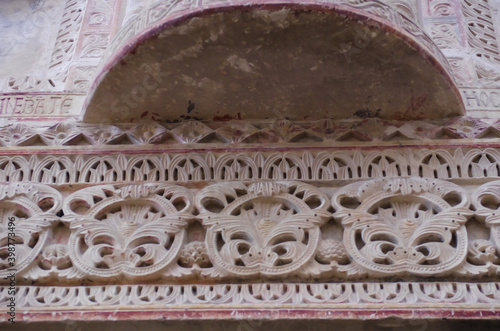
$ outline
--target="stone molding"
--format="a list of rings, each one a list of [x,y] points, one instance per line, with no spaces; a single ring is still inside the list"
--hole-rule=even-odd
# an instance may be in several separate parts
[[[320,283],[312,284],[296,283],[224,284],[202,285],[129,285],[85,286],[66,287],[62,286],[21,286],[18,293],[19,306],[25,311],[52,308],[57,309],[76,308],[80,311],[93,310],[98,307],[115,309],[120,306],[138,309],[150,308],[182,308],[186,306],[193,310],[192,305],[202,305],[208,309],[221,308],[226,309],[235,307],[248,308],[276,309],[276,305],[283,309],[309,308],[313,305],[317,309],[352,309],[353,305],[360,309],[379,308],[382,303],[384,307],[403,308],[420,308],[424,305],[437,309],[447,309],[452,305],[457,309],[474,307],[487,310],[499,310],[500,284],[495,282],[490,283],[430,282],[394,282],[390,283],[368,282],[359,283]],[[9,299],[6,287],[1,287],[0,292],[0,305],[5,306]]]
[[[113,0],[67,1],[50,64],[51,78],[33,76],[6,77],[0,82],[6,95],[0,95],[0,248],[0,321],[5,322],[11,297],[8,279],[8,219],[16,219],[16,302],[21,319],[53,321],[60,319],[114,318],[106,312],[130,314],[140,312],[138,319],[164,318],[147,314],[164,310],[209,311],[204,318],[239,318],[228,315],[237,310],[265,310],[279,318],[304,318],[304,311],[318,313],[313,318],[381,318],[360,314],[374,311],[411,319],[431,313],[449,317],[461,308],[464,316],[497,318],[500,311],[500,122],[496,119],[464,117],[432,121],[386,121],[364,108],[348,120],[250,122],[238,121],[201,122],[193,118],[180,118],[178,123],[157,123],[153,113],[143,113],[150,122],[92,125],[69,121],[55,123],[56,117],[76,116],[119,24],[118,9],[127,1]],[[494,21],[498,18],[487,0],[386,0],[398,10],[367,4],[360,0],[338,1],[329,0],[324,3],[346,3],[392,20],[436,46],[444,53],[470,110],[496,112],[500,107],[498,37]],[[159,1],[131,19],[115,40],[116,45],[169,15],[182,15],[202,3],[216,6],[223,1]],[[225,310],[228,317],[212,313]],[[35,114],[35,122],[24,121]],[[348,313],[334,316],[341,309]]]
[[[86,145],[99,146],[133,145],[144,146],[152,144],[169,146],[198,144],[208,146],[240,147],[253,144],[286,144],[295,145],[304,144],[322,146],[331,142],[349,143],[419,142],[431,140],[452,140],[456,143],[468,144],[470,139],[483,140],[500,137],[500,120],[496,119],[461,117],[431,121],[407,121],[383,120],[375,117],[367,110],[359,110],[358,115],[362,119],[336,120],[329,119],[306,122],[284,120],[266,121],[234,121],[206,122],[191,120],[174,123],[164,123],[149,121],[127,124],[88,124],[71,121],[63,121],[51,126],[40,122],[26,124],[13,121],[0,127],[0,145],[4,147],[16,146],[20,148],[27,146],[77,146],[84,149]],[[65,104],[61,97],[58,104]]]
[[[104,155],[26,155],[0,156],[0,183],[27,182],[59,185],[74,184],[94,184],[138,182],[164,182],[177,183],[225,181],[238,180],[248,182],[256,180],[347,181],[353,181],[389,177],[421,177],[452,180],[467,179],[473,183],[480,179],[492,179],[500,177],[500,152],[494,148],[422,149],[418,146],[414,148],[395,148],[383,150],[330,150],[309,151],[299,150],[283,152],[254,152],[236,151],[232,153],[217,151],[205,152],[145,154],[141,153],[134,154]]]

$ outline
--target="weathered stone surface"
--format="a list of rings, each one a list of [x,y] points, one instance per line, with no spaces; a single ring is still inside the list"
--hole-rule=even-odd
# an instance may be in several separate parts
[[[465,319],[482,319],[474,327],[494,327],[500,313],[500,124],[498,120],[500,63],[498,37],[498,1],[490,0],[329,0],[286,7],[249,0],[166,1],[162,0],[19,0],[0,3],[0,19],[5,47],[0,46],[0,131],[0,324],[1,330],[35,328],[72,330],[122,328],[224,329],[348,329],[457,329]],[[113,123],[89,123],[65,120],[78,114],[93,82],[103,103],[116,103],[126,115],[109,107],[94,115]],[[468,110],[467,116],[439,118],[455,112],[460,103],[451,75]],[[40,24],[47,13],[51,23],[27,35],[25,29]],[[11,323],[12,301],[16,303],[16,324]],[[334,7],[346,15],[325,14]],[[377,106],[385,100],[398,102],[387,107]]]
[[[464,113],[462,102],[442,63],[426,48],[408,34],[401,34],[391,27],[365,17],[350,17],[349,13],[316,8],[278,9],[282,6],[270,10],[246,9],[204,15],[181,22],[172,27],[167,24],[163,31],[157,29],[150,32],[153,36],[139,45],[128,54],[115,60],[109,73],[105,69],[85,111],[82,119],[87,122],[135,121],[148,116],[169,121],[191,117],[204,120],[243,119],[279,119],[312,120],[322,118],[346,119],[362,115],[401,120],[448,117]]]

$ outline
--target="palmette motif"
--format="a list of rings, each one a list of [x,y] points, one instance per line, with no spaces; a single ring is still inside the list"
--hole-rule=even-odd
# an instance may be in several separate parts
[[[352,184],[342,188],[335,193],[331,201],[336,210],[334,217],[342,222],[344,229],[344,243],[355,264],[377,274],[408,274],[427,275],[444,274],[464,263],[467,252],[467,234],[464,224],[472,214],[468,207],[470,202],[466,192],[457,185],[437,180],[409,178],[383,179]]]
[[[71,235],[68,241],[70,257],[76,268],[87,274],[91,274],[99,278],[107,278],[115,276],[133,277],[138,276],[147,276],[165,268],[175,259],[183,243],[188,220],[192,218],[193,204],[191,191],[178,186],[161,184],[146,184],[120,187],[102,186],[80,190],[67,198],[64,205],[64,219],[70,223]]]
[[[125,284],[131,281],[224,281],[269,279],[312,280],[361,279],[368,277],[377,280],[392,276],[435,277],[466,280],[473,276],[495,277],[500,269],[500,181],[493,181],[482,185],[474,191],[443,180],[413,177],[409,178],[387,178],[356,182],[342,186],[330,181],[312,185],[296,181],[254,182],[247,184],[240,182],[226,182],[193,188],[170,184],[152,183],[129,185],[105,185],[74,189],[74,193],[62,195],[48,185],[20,183],[0,186],[0,209],[4,220],[1,227],[0,270],[5,277],[8,271],[8,219],[13,216],[16,226],[16,266],[21,282],[37,281],[41,284],[60,282],[76,285],[86,281]]]
[[[293,273],[310,261],[315,253],[320,237],[320,227],[331,214],[328,210],[329,204],[326,195],[313,186],[297,182],[260,182],[248,186],[238,183],[212,185],[202,190],[196,199],[203,224],[207,229],[206,237],[207,249],[216,266],[231,274],[241,276],[253,276],[258,275],[275,276]]]

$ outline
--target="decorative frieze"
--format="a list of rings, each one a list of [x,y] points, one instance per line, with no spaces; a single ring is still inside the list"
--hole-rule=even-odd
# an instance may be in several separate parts
[[[323,146],[323,142],[376,142],[380,143],[422,141],[433,139],[456,139],[456,143],[468,143],[462,139],[487,139],[500,137],[500,121],[495,119],[464,117],[431,121],[406,121],[384,120],[376,117],[366,110],[361,110],[356,113],[356,119],[334,121],[330,119],[306,122],[297,122],[285,120],[267,121],[239,121],[217,122],[186,121],[174,123],[162,123],[153,121],[130,124],[114,124],[90,125],[79,122],[66,121],[50,126],[41,122],[25,124],[13,121],[7,122],[0,128],[0,146],[47,146],[58,147],[62,146],[107,145],[146,145],[153,144],[169,146],[199,144],[212,146],[239,147],[265,143],[281,143],[289,146],[303,144]],[[83,101],[81,95],[39,95],[33,98],[20,95],[10,95],[5,97],[0,96],[0,116],[9,117],[25,117],[34,112],[47,117],[62,117],[74,114],[75,107]],[[463,96],[469,105],[479,104],[500,105],[500,94],[494,91],[482,90],[463,90]],[[25,136],[19,136],[20,132],[35,138],[31,143],[26,143]],[[50,113],[47,105],[55,106],[57,112]]]
[[[473,213],[468,208],[470,202],[465,190],[457,185],[429,179],[402,179],[398,178],[355,183],[344,187],[335,193],[332,200],[335,211],[334,217],[340,221],[344,228],[344,244],[349,254],[353,259],[357,268],[367,270],[367,272],[388,275],[402,275],[406,274],[423,275],[435,275],[437,270],[441,273],[446,273],[463,264],[467,251],[467,234],[464,224]]]
[[[306,151],[284,152],[238,152],[229,154],[224,152],[147,154],[128,155],[122,154],[114,155],[0,156],[0,182],[31,182],[60,185],[69,184],[95,184],[150,181],[151,182],[187,182],[233,180],[249,181],[256,180],[297,180],[306,181],[329,180],[355,180],[390,177],[422,177],[440,179],[463,179],[496,178],[500,176],[500,152],[494,148],[476,149],[433,150],[404,148],[381,150],[350,150],[310,152]]]
[[[360,305],[359,308],[378,307],[383,303],[386,307],[394,305],[398,308],[416,307],[429,304],[436,308],[449,308],[451,304],[455,309],[475,307],[487,310],[499,308],[500,283],[422,282],[394,282],[388,283],[372,282],[360,283],[317,283],[313,284],[293,283],[225,284],[197,285],[129,285],[83,286],[66,287],[62,286],[19,286],[17,304],[24,309],[76,307],[79,311],[101,307],[111,307],[126,306],[130,308],[150,307],[161,308],[174,308],[189,304],[189,309],[193,309],[191,305],[202,304],[208,308],[237,306],[241,308],[255,308],[255,304],[263,308],[276,308],[276,304],[284,308],[309,308],[311,304],[318,308],[341,308],[352,309],[352,305]],[[7,287],[0,287],[0,305],[5,306],[9,299]]]
[[[36,79],[31,76],[3,79],[12,93],[0,95],[0,248],[0,313],[14,297],[20,315],[28,320],[30,313],[72,312],[98,314],[104,311],[200,310],[267,309],[316,310],[376,311],[461,309],[469,311],[500,312],[500,144],[500,122],[496,119],[466,117],[416,121],[383,120],[372,109],[359,109],[349,118],[340,120],[296,121],[240,121],[228,115],[212,122],[198,121],[192,113],[169,123],[156,121],[157,115],[145,108],[142,119],[148,122],[91,125],[72,121],[19,121],[28,117],[57,118],[78,116],[83,104],[84,93],[21,93],[25,91],[61,91],[65,88],[86,92],[95,77],[98,62],[142,31],[168,17],[178,17],[196,9],[222,6],[225,1],[149,1],[153,4],[127,21],[115,41],[111,41],[119,22],[118,8],[127,1],[111,0],[67,1],[50,66],[55,78]],[[420,2],[405,0],[368,1],[356,0],[325,0],[379,16],[404,29],[430,47],[443,48],[461,88],[460,92],[469,111],[499,111],[500,90],[466,88],[495,80],[498,48],[488,1],[462,0],[471,55],[466,53],[459,1],[435,0]],[[9,259],[11,233],[15,233],[15,266]],[[9,289],[11,268],[15,267],[15,297]],[[474,65],[466,61],[477,57]],[[244,0],[233,4],[251,4]]]
[[[500,180],[471,186],[467,189],[444,180],[412,177],[360,181],[343,187],[328,180],[316,185],[295,181],[255,181],[250,184],[230,181],[218,184],[209,184],[200,189],[161,183],[151,183],[132,185],[108,185],[58,191],[42,184],[17,183],[0,186],[0,208],[4,225],[0,236],[7,238],[7,220],[13,218],[16,225],[16,269],[20,286],[33,281],[49,285],[55,282],[73,285],[85,282],[122,284],[164,280],[202,282],[248,280],[336,280],[385,279],[396,276],[418,279],[432,277],[465,281],[471,277],[493,279],[500,271],[500,244],[497,239],[500,208]],[[4,279],[10,273],[7,254],[0,255],[0,276]],[[0,250],[7,252],[7,239]]]
[[[461,2],[465,25],[468,43],[472,53],[474,55],[473,59],[476,69],[478,79],[481,86],[495,87],[499,86],[498,82],[500,78],[500,72],[494,67],[500,63],[500,50],[498,44],[497,34],[491,9],[488,0],[462,0]]]
[[[77,43],[85,12],[87,1],[67,0],[60,28],[58,32],[56,42],[51,59],[49,69],[49,73],[53,78],[55,80],[65,82],[68,71],[75,52]]]

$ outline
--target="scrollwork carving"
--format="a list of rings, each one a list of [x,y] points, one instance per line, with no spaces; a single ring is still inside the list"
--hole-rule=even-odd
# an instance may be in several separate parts
[[[474,240],[471,244],[469,255],[472,263],[485,266],[491,273],[496,274],[500,271],[499,265],[500,259],[500,181],[493,181],[479,187],[472,195],[472,202],[475,209],[476,218],[483,222],[490,231],[489,238],[481,238]]]
[[[59,221],[59,217],[55,214],[60,210],[62,198],[60,193],[54,189],[44,185],[20,183],[5,185],[0,185],[0,279],[9,275],[9,268],[22,272],[35,261],[42,250],[47,240],[52,222]],[[9,258],[9,247],[13,248],[15,243],[14,263]],[[9,220],[13,220],[14,226],[9,226]],[[14,237],[8,234],[13,233]]]
[[[342,188],[333,195],[332,202],[337,211],[334,215],[344,226],[344,243],[355,264],[366,270],[378,274],[401,274],[434,275],[443,274],[463,264],[467,253],[467,234],[464,225],[471,213],[469,209],[469,199],[467,193],[457,185],[437,180],[410,178],[384,179],[352,184]]]
[[[69,239],[69,255],[77,268],[87,274],[99,278],[107,278],[120,275],[131,278],[139,276],[145,277],[165,268],[176,258],[185,237],[185,228],[192,217],[193,199],[190,191],[178,186],[162,184],[146,184],[120,187],[108,186],[93,187],[81,190],[68,197],[64,205],[65,220],[69,222],[72,233]]]
[[[234,275],[242,277],[255,275],[274,276],[290,274],[307,264],[314,256],[320,237],[319,227],[331,215],[328,211],[329,203],[326,195],[313,186],[296,182],[261,182],[247,186],[242,184],[220,185],[212,185],[202,190],[196,199],[203,225],[207,228],[206,240],[207,249],[216,267]]]

